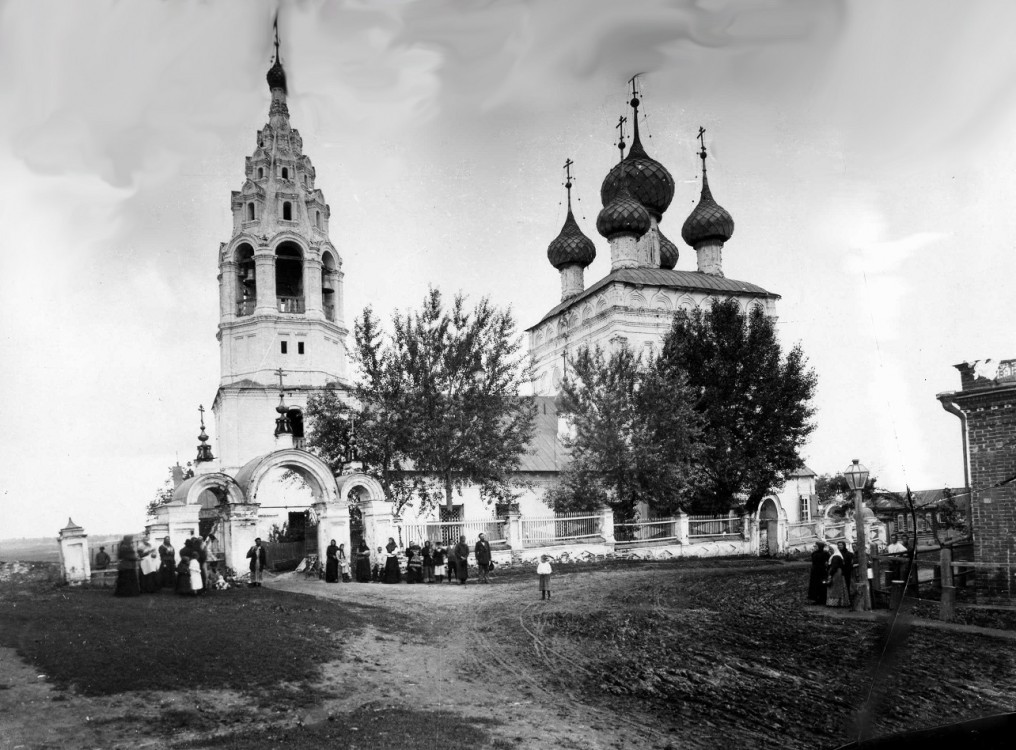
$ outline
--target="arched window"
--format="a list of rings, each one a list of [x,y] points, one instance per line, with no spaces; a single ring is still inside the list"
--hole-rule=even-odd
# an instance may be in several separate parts
[[[282,167],[281,170],[281,178],[284,179],[288,179],[289,175],[288,168],[286,167]]]
[[[243,243],[237,249],[235,255],[237,271],[237,284],[236,288],[237,316],[252,315],[256,302],[256,272],[253,246]]]
[[[262,179],[264,176],[264,169],[263,167],[259,167],[257,177],[258,175],[258,179]]]
[[[247,203],[247,220],[252,222],[255,218],[255,207],[254,203]]]
[[[323,308],[326,320],[334,322],[336,317],[335,314],[337,279],[337,271],[333,257],[330,252],[325,251],[322,255],[322,300]]]
[[[303,259],[301,247],[293,242],[284,242],[276,250],[276,294],[280,312],[287,313],[304,313],[303,265]]]
[[[292,204],[287,201],[283,203],[283,213],[282,218],[286,221],[292,221]]]
[[[322,228],[321,227],[321,215],[320,210],[316,210],[315,213],[315,224],[318,229]]]

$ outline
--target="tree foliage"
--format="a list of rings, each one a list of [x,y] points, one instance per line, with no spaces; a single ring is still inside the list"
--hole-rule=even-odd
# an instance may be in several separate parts
[[[607,503],[624,519],[634,519],[638,505],[644,502],[654,511],[663,514],[675,511],[685,499],[692,479],[698,419],[692,408],[690,394],[680,377],[668,378],[655,367],[646,365],[626,345],[607,356],[599,349],[582,348],[570,361],[571,372],[562,385],[561,411],[567,414],[574,433],[564,441],[572,456],[549,500],[559,510],[593,510]]]
[[[702,419],[700,475],[691,505],[696,512],[726,512],[745,496],[748,510],[754,511],[765,495],[784,483],[788,475],[802,463],[798,452],[814,428],[812,398],[817,378],[797,345],[784,356],[777,338],[774,322],[758,304],[744,314],[735,299],[715,301],[709,310],[678,311],[662,348],[657,366],[664,372],[683,373],[696,396],[695,409]]]
[[[174,467],[172,466],[168,468],[168,476],[161,487],[156,491],[155,495],[146,507],[146,516],[151,519],[156,515],[158,508],[172,500],[177,484],[174,475],[174,470],[180,468],[181,470],[181,479],[184,480],[194,477],[194,470],[189,462],[185,470],[178,466]]]
[[[423,509],[443,501],[450,506],[464,485],[479,485],[482,495],[490,500],[512,498],[513,478],[532,434],[536,401],[520,393],[531,377],[522,355],[511,311],[495,309],[485,297],[470,311],[459,294],[446,309],[440,291],[431,288],[420,309],[392,316],[392,332],[387,336],[369,306],[355,322],[355,358],[361,374],[355,387],[355,406],[348,405],[337,392],[311,400],[308,410],[312,424],[310,441],[334,466],[347,442],[350,417],[354,415],[360,458],[369,472],[376,476],[399,509],[415,496]]]
[[[833,475],[825,474],[816,477],[816,493],[820,507],[826,507],[837,502],[847,507],[853,507],[854,495],[846,478],[841,472]],[[870,505],[875,498],[877,479],[874,475],[870,475],[862,491],[863,500]]]

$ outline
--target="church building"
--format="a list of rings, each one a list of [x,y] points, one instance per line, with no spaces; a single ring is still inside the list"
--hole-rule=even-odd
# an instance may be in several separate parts
[[[713,300],[735,298],[744,309],[757,304],[773,317],[779,296],[756,285],[724,276],[722,252],[734,229],[733,217],[713,199],[707,179],[704,131],[700,129],[702,170],[701,198],[682,226],[681,237],[696,253],[696,270],[678,270],[679,248],[661,231],[661,224],[675,194],[675,182],[668,169],[647,154],[641,142],[638,117],[639,97],[632,95],[633,138],[627,154],[606,175],[599,190],[603,207],[597,218],[596,229],[610,245],[611,272],[586,288],[583,273],[596,257],[595,244],[581,231],[572,212],[570,170],[567,178],[568,210],[564,226],[546,250],[549,262],[561,275],[561,300],[528,330],[530,351],[536,364],[537,393],[545,396],[558,393],[566,361],[582,347],[599,348],[608,353],[623,345],[637,352],[657,350],[670,327],[675,310],[706,308]],[[618,144],[623,156],[624,140]]]

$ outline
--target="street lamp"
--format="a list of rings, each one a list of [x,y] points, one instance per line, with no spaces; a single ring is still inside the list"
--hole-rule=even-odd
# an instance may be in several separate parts
[[[857,559],[859,570],[858,592],[852,608],[856,611],[866,611],[871,609],[869,587],[867,572],[867,545],[863,512],[864,508],[862,493],[868,479],[869,470],[854,459],[850,467],[845,470],[843,474],[849,486],[855,492],[855,521],[856,537],[858,545]]]

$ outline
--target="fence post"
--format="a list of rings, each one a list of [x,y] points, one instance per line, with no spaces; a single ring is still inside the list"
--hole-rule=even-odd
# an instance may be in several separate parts
[[[890,609],[894,611],[900,607],[903,599],[905,581],[901,580],[894,580],[891,582],[890,603]]]
[[[521,528],[521,513],[517,510],[509,510],[508,514],[507,537],[507,543],[514,555],[515,552],[524,549],[524,541]]]
[[[689,544],[689,517],[683,510],[679,510],[675,517],[674,534],[679,544],[684,545]]]
[[[606,545],[613,547],[615,545],[614,526],[614,518],[613,511],[609,506],[606,506],[601,510],[600,531]]]

